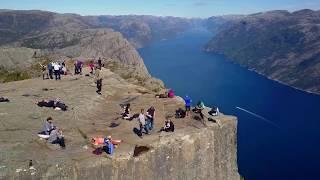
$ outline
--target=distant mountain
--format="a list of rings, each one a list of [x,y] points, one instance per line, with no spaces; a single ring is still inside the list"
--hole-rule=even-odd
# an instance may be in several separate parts
[[[16,11],[4,10],[0,12],[0,44],[4,44],[10,42],[18,40],[26,36],[33,35],[50,30],[65,30],[69,31],[83,29],[109,28],[122,33],[124,37],[130,41],[135,47],[142,47],[153,40],[167,38],[175,35],[180,32],[181,32],[192,26],[192,22],[190,19],[171,17],[139,16],[134,15],[122,16],[82,16],[75,14],[60,14],[43,11]]]
[[[232,21],[226,26],[206,45],[206,50],[224,54],[233,61],[258,72],[270,78],[300,89],[316,93],[320,93],[320,11],[304,10],[291,13],[284,11],[273,11],[248,15]]]
[[[36,51],[38,56],[54,57],[57,58],[62,57],[85,58],[85,59],[102,57],[102,58],[120,62],[123,64],[134,66],[140,70],[142,74],[148,75],[147,70],[135,47],[141,47],[154,40],[173,36],[191,26],[191,21],[187,19],[170,17],[138,16],[82,16],[75,14],[61,14],[50,12],[34,10],[30,11],[0,10],[0,65],[1,69],[22,68],[29,66],[35,60],[33,56]]]
[[[176,35],[176,34],[184,31],[192,26],[193,20],[184,18],[170,17],[161,17],[141,15],[129,15],[125,16],[90,16],[82,17],[85,23],[90,24],[90,26],[98,28],[111,28],[122,33],[135,47],[139,48],[155,40],[166,39]]]
[[[231,26],[234,22],[246,16],[242,15],[225,15],[223,16],[217,16],[209,17],[209,18],[204,20],[205,23],[204,24],[206,28],[215,34],[216,33]]]

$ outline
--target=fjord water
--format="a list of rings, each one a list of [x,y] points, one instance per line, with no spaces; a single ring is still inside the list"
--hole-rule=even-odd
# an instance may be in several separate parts
[[[247,180],[253,180],[318,179],[320,175],[320,96],[309,94],[278,83],[232,63],[223,56],[203,51],[203,47],[213,35],[205,30],[199,29],[186,32],[173,39],[159,41],[139,50],[150,73],[154,76],[163,80],[168,88],[173,88],[176,94],[182,96],[188,95],[192,97],[194,104],[201,99],[208,106],[217,105],[223,113],[238,116],[238,160],[239,172]],[[263,117],[254,116],[258,115]]]

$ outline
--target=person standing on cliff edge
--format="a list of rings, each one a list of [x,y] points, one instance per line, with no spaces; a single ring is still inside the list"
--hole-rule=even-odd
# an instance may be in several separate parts
[[[184,99],[185,103],[185,106],[186,116],[189,116],[190,111],[191,107],[192,100],[191,99],[187,94]]]
[[[95,72],[95,79],[97,87],[97,91],[96,92],[100,95],[101,95],[102,85],[102,77],[100,73],[101,73],[100,70],[101,72],[101,67],[96,67]]]

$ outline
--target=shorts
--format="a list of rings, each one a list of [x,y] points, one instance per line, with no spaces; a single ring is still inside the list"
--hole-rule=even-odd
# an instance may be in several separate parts
[[[190,111],[190,106],[185,106],[186,111]]]

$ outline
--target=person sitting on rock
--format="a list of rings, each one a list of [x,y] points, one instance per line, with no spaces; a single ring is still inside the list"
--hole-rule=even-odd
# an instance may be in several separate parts
[[[193,110],[193,112],[197,113],[201,113],[201,112],[205,107],[204,103],[202,102],[204,101],[199,101],[196,106]]]
[[[155,97],[158,98],[168,98],[168,96],[169,90],[165,88],[165,89],[161,91],[164,93],[156,94]]]
[[[129,120],[131,118],[130,113],[131,109],[130,108],[130,104],[126,104],[128,105],[124,106],[124,110],[122,114],[123,119]]]
[[[114,143],[113,145],[111,136],[108,136],[108,137],[104,139],[104,142],[105,146],[103,148],[107,154],[108,154],[112,155],[114,151]]]
[[[62,133],[62,131],[59,127],[58,129],[55,129],[51,131],[48,141],[49,142],[52,144],[59,144],[61,148],[65,149],[65,142],[64,137]]]
[[[186,114],[186,111],[181,108],[180,108],[177,110],[176,111],[175,117],[178,119],[179,118],[185,118]]]
[[[170,89],[168,93],[168,97],[170,98],[174,98],[175,94],[174,96],[174,92],[173,89]]]
[[[0,102],[10,102],[10,100],[8,98],[0,97]]]
[[[165,121],[165,123],[164,128],[163,126],[160,130],[161,133],[161,131],[170,132],[174,132],[174,123],[169,119]]]
[[[219,114],[219,108],[214,106],[213,106],[209,112],[208,113],[209,115],[214,116],[218,116]]]
[[[52,131],[56,128],[53,123],[53,119],[52,117],[48,117],[43,127],[42,131],[37,134],[46,135],[50,135]]]

